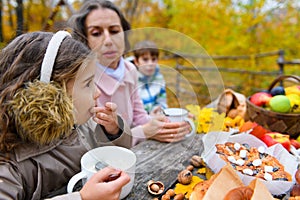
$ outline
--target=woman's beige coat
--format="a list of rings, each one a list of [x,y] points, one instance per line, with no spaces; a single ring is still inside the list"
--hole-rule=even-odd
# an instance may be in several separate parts
[[[131,148],[132,139],[130,129],[125,125],[121,136],[112,142],[108,140],[101,127],[91,120],[87,123],[77,128],[72,132],[71,136],[53,145],[38,147],[31,144],[25,144],[20,146],[10,153],[4,153],[0,152],[0,199],[4,199],[7,200],[12,199],[16,200],[20,199],[33,200],[43,199],[50,196],[55,193],[65,187],[71,177],[80,171],[80,160],[83,154],[90,149],[100,146],[109,145],[115,145],[122,146],[127,148]],[[73,193],[61,196],[54,197],[54,199],[81,199],[78,191]]]

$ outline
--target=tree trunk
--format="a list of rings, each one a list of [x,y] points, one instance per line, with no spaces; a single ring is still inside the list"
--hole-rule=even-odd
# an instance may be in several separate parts
[[[54,24],[54,19],[56,15],[60,10],[60,6],[63,5],[64,1],[62,0],[60,0],[55,6],[51,12],[50,16],[46,19],[46,22],[42,30],[45,31],[49,31],[51,26]]]
[[[3,29],[2,16],[3,4],[2,0],[0,0],[0,42],[3,42],[4,41],[3,34]]]
[[[135,14],[136,11],[138,6],[139,1],[137,0],[130,0],[128,1],[130,6],[128,9],[128,14],[127,12],[128,18],[128,19],[131,23],[133,21]]]
[[[25,16],[24,21],[24,26],[23,30],[24,32],[28,32],[29,30],[30,23],[32,22],[32,18],[30,14],[31,14],[31,8],[33,3],[32,0],[29,0],[27,4],[26,9],[24,9],[24,13],[23,15]]]
[[[8,11],[9,19],[9,27],[10,25],[11,29],[14,29],[13,17],[11,16],[13,15],[12,12],[13,14],[12,7],[10,0],[7,0]]]
[[[17,0],[16,14],[17,16],[17,25],[16,36],[18,36],[22,34],[23,32],[23,20],[24,22],[23,15],[23,0]]]
[[[116,5],[120,7],[123,12],[123,13],[128,21],[131,23],[132,23],[133,18],[138,16],[135,16],[136,12],[139,5],[139,0],[129,0],[123,1],[125,0],[120,0],[115,2]]]

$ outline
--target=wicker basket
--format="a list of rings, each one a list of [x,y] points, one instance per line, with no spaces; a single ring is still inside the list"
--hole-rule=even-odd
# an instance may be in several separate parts
[[[287,114],[280,113],[267,110],[261,107],[255,105],[249,101],[250,97],[248,97],[246,101],[247,107],[247,116],[251,121],[255,122],[268,129],[272,131],[277,132],[288,134],[289,134],[291,138],[297,138],[300,134],[300,114],[289,113]],[[270,91],[277,83],[285,81],[289,81],[293,80],[298,82],[299,84],[300,82],[300,78],[299,76],[289,75],[283,75],[278,77],[271,83],[271,84],[268,90]]]

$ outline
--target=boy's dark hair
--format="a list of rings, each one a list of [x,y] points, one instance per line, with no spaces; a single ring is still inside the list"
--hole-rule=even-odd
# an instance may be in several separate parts
[[[155,56],[158,57],[159,55],[159,50],[157,46],[154,42],[146,40],[141,42],[140,42],[135,45],[134,50],[133,52],[136,59],[137,59],[141,56],[147,53],[150,53],[151,56]]]

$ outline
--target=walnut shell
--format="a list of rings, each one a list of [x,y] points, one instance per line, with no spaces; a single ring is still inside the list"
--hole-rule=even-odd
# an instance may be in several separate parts
[[[157,195],[161,194],[164,190],[164,184],[162,182],[158,181],[155,181],[152,180],[148,181],[147,185],[148,191],[150,194]]]
[[[191,172],[192,171],[190,171],[186,169],[184,170],[183,170],[179,173],[177,178],[180,183],[184,185],[186,185],[190,184],[192,180],[192,176],[193,176]]]
[[[194,155],[194,157],[193,155],[190,161],[190,162],[194,167],[198,167],[205,166],[203,159],[199,156],[198,155]]]

